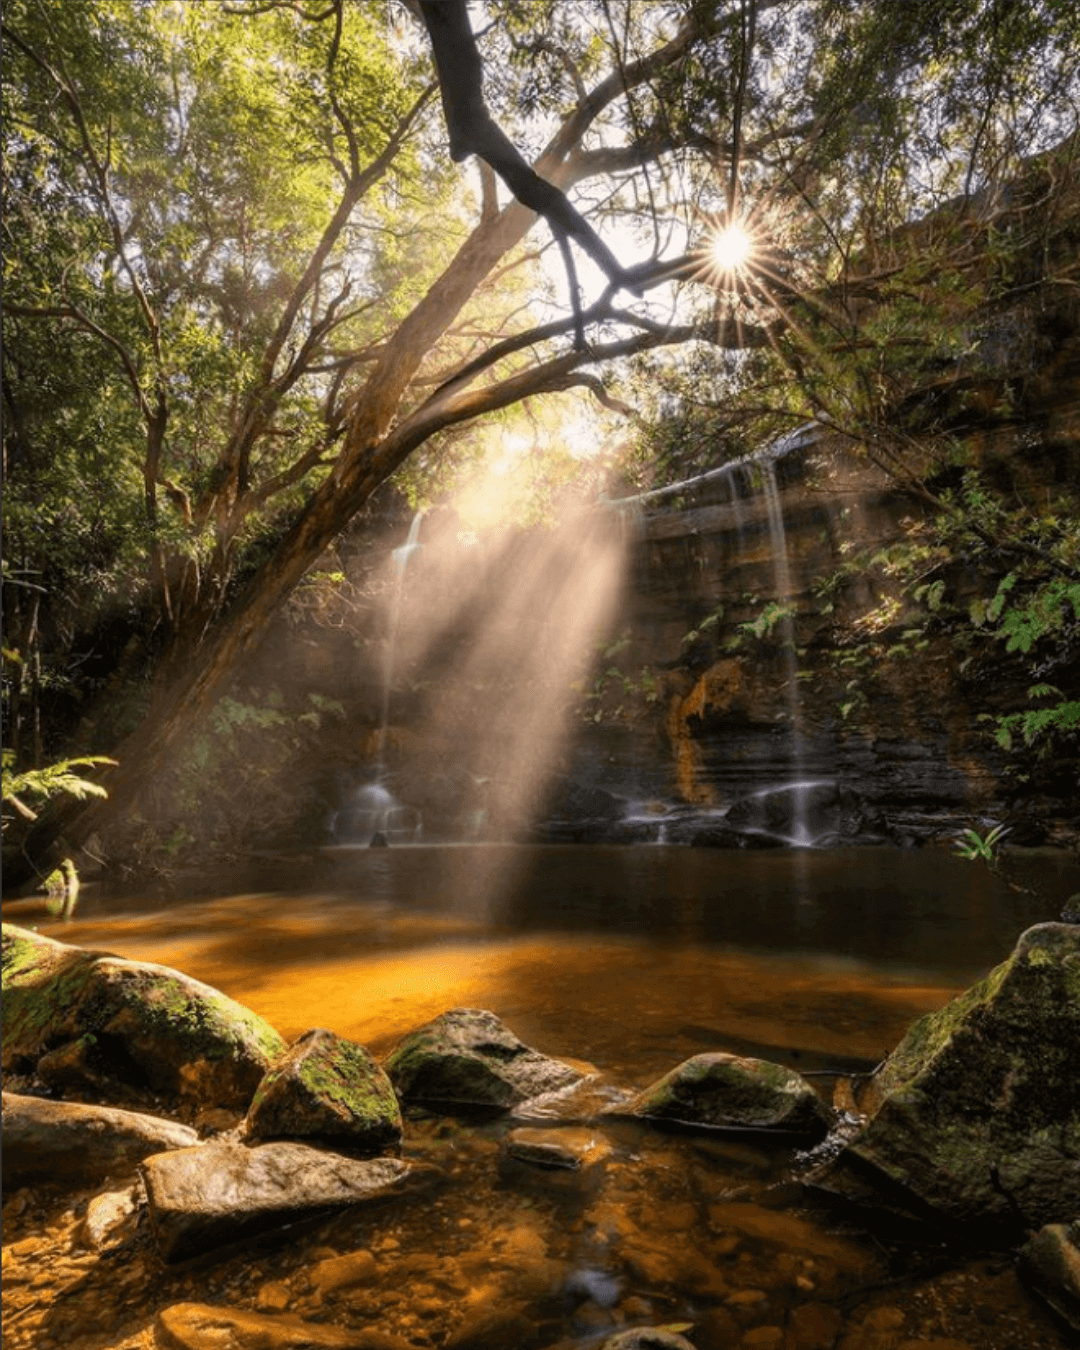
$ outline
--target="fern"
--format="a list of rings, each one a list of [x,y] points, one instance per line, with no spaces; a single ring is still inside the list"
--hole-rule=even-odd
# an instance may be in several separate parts
[[[57,796],[66,795],[78,800],[107,797],[107,790],[99,784],[82,776],[75,770],[105,765],[116,765],[116,760],[103,756],[82,756],[60,761],[40,769],[32,769],[17,773],[12,772],[15,756],[12,750],[4,749],[2,763],[2,801],[5,806],[11,805],[19,815],[28,820],[35,820],[38,812],[28,804],[28,800],[40,805]]]

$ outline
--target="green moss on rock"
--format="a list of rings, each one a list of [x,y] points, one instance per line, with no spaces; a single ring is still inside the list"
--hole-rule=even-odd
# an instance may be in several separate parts
[[[870,1166],[931,1205],[962,1221],[991,1218],[1007,1223],[1032,1225],[1070,1218],[1080,1210],[1080,933],[1069,924],[1042,924],[1023,934],[1010,958],[951,1004],[915,1023],[877,1075],[864,1105],[874,1116],[844,1156]]]
[[[708,1053],[692,1057],[618,1108],[618,1114],[715,1127],[734,1127],[794,1131],[811,1135],[824,1133],[832,1114],[807,1082],[793,1071],[767,1061],[719,1053]]]
[[[347,1143],[357,1150],[376,1151],[402,1138],[401,1110],[388,1077],[364,1047],[320,1028],[305,1033],[269,1070],[258,1087],[248,1112],[246,1131],[250,1138],[319,1138]]]
[[[225,1106],[245,1106],[269,1062],[284,1050],[285,1043],[263,1019],[219,991],[167,967],[131,961],[62,944],[7,924],[3,926],[4,1068],[31,1068],[45,1055],[91,1034],[111,1074],[130,1089],[168,1094],[187,1100]]]

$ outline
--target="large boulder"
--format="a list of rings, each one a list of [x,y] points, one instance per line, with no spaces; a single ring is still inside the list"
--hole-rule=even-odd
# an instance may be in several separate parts
[[[401,1100],[456,1106],[507,1109],[541,1094],[568,1086],[584,1077],[578,1070],[526,1046],[491,1011],[461,1008],[450,1010],[402,1039],[384,1062],[387,1073]]]
[[[220,1107],[246,1107],[270,1063],[287,1048],[284,1041],[266,1021],[219,991],[167,967],[79,949],[5,923],[2,942],[4,1014],[3,1067],[6,1072],[37,1072],[44,1080],[74,1096],[167,1097],[179,1102],[200,1104],[209,1101]]]
[[[392,1158],[356,1159],[291,1142],[268,1143],[249,1148],[239,1142],[216,1140],[197,1147],[148,1157],[141,1166],[158,1249],[166,1260],[181,1260],[277,1226],[392,1197],[438,1175],[435,1168]]]
[[[1080,928],[1047,922],[1025,931],[1011,956],[979,983],[944,1008],[917,1021],[875,1076],[861,1105],[873,1118],[841,1155],[839,1178],[851,1166],[899,1185],[918,1200],[959,1221],[993,1221],[1027,1227],[1073,1219],[1080,1207]]]
[[[194,1130],[181,1124],[129,1111],[48,1100],[5,1092],[2,1096],[2,1183],[5,1190],[40,1182],[80,1186],[94,1184],[110,1176],[121,1177],[132,1172],[143,1158],[167,1150],[197,1146],[198,1137]]]
[[[608,841],[626,816],[627,800],[598,786],[581,784],[564,777],[556,777],[550,785],[547,817],[541,828],[542,836],[555,842],[599,843]]]
[[[694,1056],[614,1110],[615,1114],[704,1126],[792,1132],[809,1136],[825,1134],[833,1115],[806,1080],[790,1069],[757,1059],[715,1052]]]
[[[325,1029],[313,1029],[303,1034],[266,1074],[255,1093],[246,1120],[245,1132],[248,1138],[265,1139],[286,1137],[320,1139],[361,1151],[376,1152],[399,1141],[403,1132],[400,1108],[388,1077],[364,1047]]]

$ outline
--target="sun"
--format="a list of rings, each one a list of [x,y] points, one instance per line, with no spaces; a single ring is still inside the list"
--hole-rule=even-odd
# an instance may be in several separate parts
[[[744,227],[736,222],[723,228],[714,238],[711,247],[712,259],[714,263],[722,272],[731,273],[740,270],[752,254],[754,247],[754,240]]]

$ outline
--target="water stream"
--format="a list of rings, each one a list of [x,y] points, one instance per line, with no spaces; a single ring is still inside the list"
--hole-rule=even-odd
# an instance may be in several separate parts
[[[775,626],[779,630],[781,655],[791,738],[791,768],[794,799],[792,818],[792,842],[798,846],[810,846],[813,841],[807,827],[805,758],[801,702],[798,680],[794,602],[790,573],[783,507],[777,482],[775,459],[763,456],[760,465],[764,497],[766,504],[772,560],[779,617]]]

